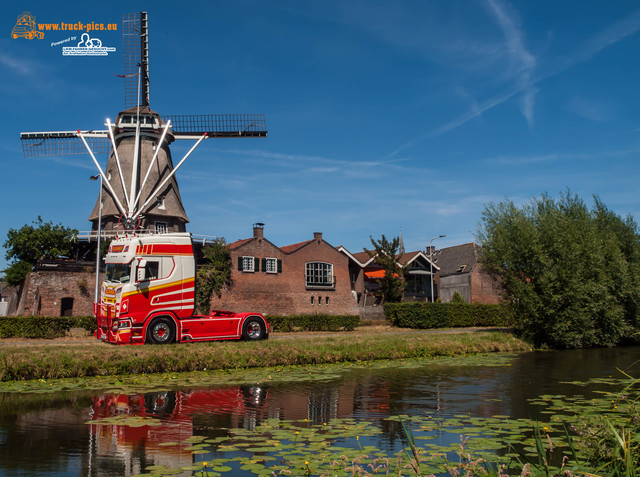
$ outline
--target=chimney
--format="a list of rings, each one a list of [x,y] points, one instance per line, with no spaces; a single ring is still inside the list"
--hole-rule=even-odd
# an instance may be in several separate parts
[[[319,241],[323,240],[322,239],[322,233],[320,232],[314,232],[314,239],[315,239]]]
[[[263,238],[263,235],[264,223],[256,223],[254,224],[253,225],[253,237],[256,238]]]

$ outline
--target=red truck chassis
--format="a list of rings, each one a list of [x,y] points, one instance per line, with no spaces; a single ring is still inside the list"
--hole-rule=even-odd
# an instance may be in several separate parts
[[[132,322],[131,318],[117,316],[114,305],[101,304],[94,307],[98,326],[95,335],[97,339],[114,344],[163,344],[175,342],[193,342],[217,340],[231,340],[235,339],[256,340],[268,338],[270,327],[263,315],[256,313],[236,313],[228,311],[214,310],[207,315],[195,315],[184,318],[179,318],[171,313],[165,312],[149,317],[144,323],[138,324]]]

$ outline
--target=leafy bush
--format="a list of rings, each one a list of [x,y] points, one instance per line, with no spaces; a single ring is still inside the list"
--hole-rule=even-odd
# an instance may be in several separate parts
[[[601,346],[613,346],[636,337],[640,326],[640,230],[632,217],[622,218],[612,212],[596,197],[592,210],[576,196],[567,192],[555,200],[546,194],[520,207],[509,201],[488,205],[483,214],[478,236],[483,252],[485,269],[498,278],[512,311],[518,318],[514,325],[519,335],[539,347],[546,346],[553,348],[581,348]]]
[[[465,301],[462,295],[457,291],[455,291],[452,296],[451,299],[451,303],[465,303]]]
[[[0,318],[0,338],[18,337],[27,338],[54,338],[64,336],[67,331],[73,326],[74,318],[66,317],[51,317],[32,316],[28,317],[6,317]]]
[[[9,338],[13,337],[33,339],[51,339],[65,336],[68,331],[74,327],[84,328],[88,331],[92,332],[96,330],[97,326],[96,318],[92,316],[76,317],[55,317],[29,316],[27,317],[0,317],[0,338]]]
[[[411,303],[388,303],[384,305],[384,310],[387,317],[395,326],[409,328],[427,329],[431,328],[485,326],[510,326],[511,322],[508,308],[503,305],[474,304],[462,303],[429,303],[413,302]]]
[[[334,315],[313,314],[282,316],[265,316],[270,325],[272,331],[286,332],[297,331],[351,331],[360,323],[360,317],[357,315]]]
[[[221,291],[224,286],[230,284],[231,270],[231,263],[229,249],[224,239],[218,238],[211,244],[203,247],[202,252],[206,260],[206,264],[202,265],[197,272],[196,304],[199,311],[205,313],[210,309],[210,303],[213,292],[220,298]]]
[[[74,317],[75,321],[74,327],[82,328],[92,333],[97,330],[97,322],[96,317],[91,315],[92,316],[86,316]]]

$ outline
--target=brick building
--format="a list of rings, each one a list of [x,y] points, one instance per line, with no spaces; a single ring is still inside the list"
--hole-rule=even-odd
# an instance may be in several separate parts
[[[89,316],[93,314],[93,304],[95,289],[95,263],[66,260],[39,261],[34,270],[28,274],[24,282],[15,314],[19,316],[37,315],[42,316]]]
[[[321,233],[314,233],[313,238],[303,242],[282,247],[278,247],[264,237],[264,224],[254,224],[252,237],[234,242],[229,245],[232,265],[231,286],[222,290],[221,297],[214,295],[211,301],[211,309],[250,310],[266,314],[283,315],[320,313],[325,314],[353,314],[358,312],[349,277],[349,259],[324,240]]]
[[[465,302],[470,303],[496,304],[501,302],[499,283],[483,269],[481,261],[481,247],[474,242],[446,248],[439,251],[437,259],[440,267],[441,301],[446,302],[450,301],[456,291],[463,297]]]

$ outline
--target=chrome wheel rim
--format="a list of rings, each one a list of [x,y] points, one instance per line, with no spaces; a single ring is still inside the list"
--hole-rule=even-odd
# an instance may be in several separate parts
[[[248,324],[247,329],[247,333],[250,338],[255,339],[259,338],[261,336],[261,332],[262,332],[260,323],[257,322],[257,321],[253,321]]]
[[[157,323],[153,328],[152,332],[155,340],[160,342],[168,340],[170,335],[170,330],[169,326],[165,323]]]

